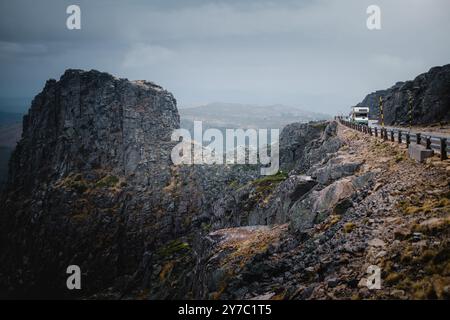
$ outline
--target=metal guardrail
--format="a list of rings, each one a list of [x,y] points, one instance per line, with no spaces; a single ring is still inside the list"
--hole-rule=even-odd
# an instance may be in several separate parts
[[[385,141],[398,142],[399,144],[406,143],[407,148],[413,142],[424,146],[430,150],[435,150],[439,152],[442,161],[448,159],[448,152],[450,148],[449,146],[450,142],[448,138],[432,136],[422,133],[417,133],[403,132],[402,130],[393,128],[388,129],[359,124],[345,120],[337,116],[337,120],[342,124],[350,128],[372,136],[379,137]]]

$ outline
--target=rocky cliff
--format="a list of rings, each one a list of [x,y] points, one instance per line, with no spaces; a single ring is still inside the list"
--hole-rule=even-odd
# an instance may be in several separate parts
[[[320,160],[308,168],[305,175],[292,170],[283,180],[255,180],[253,188],[264,193],[258,202],[255,216],[265,217],[271,222],[267,225],[260,221],[254,225],[214,230],[204,238],[195,270],[197,297],[215,299],[444,299],[450,298],[449,246],[450,242],[450,188],[449,183],[450,163],[431,158],[426,166],[409,160],[404,149],[399,148],[395,143],[383,143],[378,139],[361,134],[344,127],[330,124],[320,138],[312,141],[309,146],[303,150],[304,154],[316,153],[321,155]],[[247,215],[251,206],[252,185],[237,190],[234,200],[223,205],[237,216]],[[369,267],[379,267],[381,286],[376,291],[368,288]],[[341,142],[337,149],[330,148],[337,141]]]
[[[399,82],[389,89],[376,91],[366,96],[359,106],[367,106],[371,108],[370,115],[372,119],[379,119],[379,98],[382,97],[384,101],[384,117],[386,125],[404,125],[409,124],[409,101],[412,101],[412,125],[424,125],[450,121],[450,65],[446,65],[441,67],[434,67],[427,72],[417,76],[413,81]]]
[[[210,299],[274,299],[381,298],[447,298],[450,279],[448,270],[450,190],[448,185],[450,169],[444,161],[430,162],[426,170],[405,158],[405,152],[387,142],[382,143],[374,137],[362,136],[334,122],[295,123],[285,127],[280,136],[280,162],[282,170],[272,176],[259,176],[259,167],[252,165],[214,165],[174,166],[170,160],[172,130],[179,127],[179,118],[174,97],[158,85],[145,81],[129,81],[96,71],[68,70],[59,81],[51,80],[34,100],[24,120],[22,137],[11,158],[7,186],[0,199],[0,296],[5,297],[57,297],[159,299],[193,298]],[[387,279],[382,291],[370,292],[364,284],[367,265],[380,265]],[[66,268],[74,263],[82,269],[82,291],[68,291],[66,287]],[[416,273],[418,263],[425,268]]]
[[[162,88],[150,82],[118,79],[108,74],[95,71],[67,70],[59,81],[49,80],[41,93],[36,96],[28,113],[24,118],[22,138],[11,157],[8,182],[1,201],[1,260],[9,262],[2,264],[2,281],[11,291],[20,290],[33,294],[33,289],[53,294],[62,288],[65,267],[71,264],[78,264],[85,272],[89,290],[100,287],[135,269],[142,257],[143,249],[157,239],[176,229],[178,222],[167,221],[160,215],[167,205],[159,194],[170,181],[170,152],[173,144],[170,140],[171,131],[180,125],[174,97]],[[172,223],[176,226],[167,230]]]
[[[195,237],[209,229],[213,215],[210,210],[213,202],[232,184],[242,184],[257,176],[258,168],[244,168],[237,166],[194,166],[174,167],[170,160],[170,153],[175,143],[170,141],[171,132],[179,126],[179,117],[174,97],[158,85],[145,81],[129,81],[96,71],[67,70],[59,81],[49,80],[41,93],[36,96],[28,113],[23,120],[23,135],[11,158],[7,185],[0,202],[0,245],[1,259],[5,262],[0,268],[0,294],[10,296],[60,296],[76,294],[65,289],[66,268],[73,263],[80,266],[84,276],[84,291],[77,295],[88,296],[111,286],[117,296],[137,286],[151,287],[155,297],[183,297],[188,290],[185,283],[168,292],[153,284],[148,284],[149,273],[154,272],[152,265],[174,251],[190,249],[180,277],[187,283],[189,279],[186,266],[193,261],[190,248]]]

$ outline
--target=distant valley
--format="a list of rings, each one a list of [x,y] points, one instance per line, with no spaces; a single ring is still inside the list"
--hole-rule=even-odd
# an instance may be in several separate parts
[[[227,103],[213,103],[202,106],[189,108],[180,108],[179,110],[181,121],[181,127],[192,131],[194,120],[203,121],[203,128],[215,128],[219,129],[232,128],[240,128],[247,129],[249,128],[260,129],[264,128],[281,129],[288,124],[294,122],[305,122],[330,119],[331,115],[306,111],[298,107],[287,106],[278,104],[274,105],[264,106],[251,105]]]

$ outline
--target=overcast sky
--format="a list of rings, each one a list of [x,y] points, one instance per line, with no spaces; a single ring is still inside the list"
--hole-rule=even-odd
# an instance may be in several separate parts
[[[126,1],[100,0],[78,1],[46,0],[34,1],[2,0],[0,6],[0,101],[29,99],[39,92],[48,78],[59,78],[66,68],[96,69],[129,79],[144,79],[154,81],[173,93],[181,106],[201,105],[211,102],[230,102],[252,104],[283,104],[303,107],[310,110],[332,113],[343,111],[362,100],[367,93],[393,85],[397,81],[410,79],[434,66],[450,63],[450,0],[300,0],[284,1],[248,0],[234,1],[168,0]],[[372,4],[380,5],[382,12],[382,30],[371,31],[366,28],[366,8]],[[81,5],[82,30],[70,30],[66,29],[66,7],[71,4]]]

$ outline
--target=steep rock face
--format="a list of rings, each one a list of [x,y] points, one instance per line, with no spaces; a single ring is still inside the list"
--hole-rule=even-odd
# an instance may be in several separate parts
[[[144,291],[151,298],[184,298],[191,295],[193,276],[190,271],[196,260],[195,243],[202,234],[216,227],[212,208],[216,200],[237,185],[244,185],[259,176],[259,168],[252,166],[213,166],[199,165],[173,166],[169,155],[175,143],[170,141],[171,132],[180,126],[175,98],[169,92],[150,82],[118,79],[108,74],[95,71],[67,70],[59,81],[49,80],[43,90],[34,100],[29,112],[24,118],[24,133],[11,159],[8,182],[0,202],[0,257],[3,262],[0,268],[0,295],[11,296],[49,297],[79,295],[86,297],[119,298],[125,294],[139,295]],[[69,292],[66,287],[66,268],[71,264],[80,265],[83,276],[83,292]]]
[[[49,80],[43,90],[34,100],[28,114],[24,117],[22,138],[11,158],[8,182],[1,200],[1,275],[2,287],[19,294],[21,289],[32,296],[34,289],[41,294],[52,294],[65,289],[65,270],[69,264],[79,265],[84,275],[87,292],[100,288],[125,274],[133,272],[142,257],[143,250],[159,238],[175,232],[177,223],[161,213],[170,200],[161,191],[170,183],[170,152],[173,146],[169,134],[180,125],[176,102],[171,94],[155,84],[144,81],[130,81],[95,71],[67,70],[59,81]]]
[[[335,122],[321,124],[319,137],[305,135],[308,126],[312,125],[317,127],[317,123],[299,126],[299,131],[292,130],[296,125],[290,126],[292,140],[298,135],[305,138],[305,145],[296,153],[298,157],[292,160],[294,169],[287,174],[257,179],[231,193],[224,195],[222,199],[215,203],[214,212],[219,212],[222,219],[222,229],[211,232],[203,238],[202,245],[194,271],[195,297],[221,299],[279,299],[287,297],[295,297],[304,290],[298,290],[298,281],[322,281],[320,268],[312,269],[323,263],[331,262],[331,257],[315,251],[330,244],[321,245],[319,241],[327,229],[326,236],[331,238],[336,231],[336,225],[352,208],[359,198],[363,198],[373,184],[374,173],[362,171],[364,163],[361,157],[350,155],[340,147],[346,143],[338,135],[338,128]],[[227,228],[227,224],[236,226]]]
[[[384,103],[384,117],[386,125],[403,125],[409,123],[409,96],[408,92],[411,92],[412,102],[412,124],[418,125],[423,124],[430,124],[450,121],[450,65],[446,65],[441,67],[435,67],[431,69],[426,73],[421,74],[411,81],[401,82],[386,90],[377,91],[366,96],[364,100],[358,105],[363,106],[367,106],[371,108],[370,114],[373,119],[379,119],[379,97],[383,97]]]
[[[197,296],[206,298],[237,299],[448,299],[450,278],[448,270],[449,234],[449,192],[447,163],[432,161],[424,171],[423,164],[411,162],[405,156],[405,150],[339,125],[336,135],[344,146],[326,162],[313,164],[311,174],[327,172],[331,166],[337,168],[339,175],[329,175],[303,196],[303,200],[294,202],[295,214],[289,218],[289,224],[279,225],[229,228],[211,232],[203,242],[205,247],[195,269],[198,286]],[[366,285],[368,273],[367,268],[372,265],[378,265],[384,271],[381,290],[369,290]],[[296,177],[292,171],[289,177],[282,183],[283,203],[291,205],[288,194],[305,183],[305,178]],[[434,190],[425,193],[420,190]]]
[[[289,174],[281,172],[274,176],[263,177],[252,181],[248,184],[241,186],[225,195],[214,203],[213,211],[216,219],[216,225],[223,228],[233,226],[279,224],[288,223],[295,214],[296,204],[301,203],[316,186],[319,181],[303,174],[315,165],[326,163],[341,146],[341,142],[336,136],[336,123],[321,122],[317,123],[302,124],[296,123],[287,126],[283,131],[280,138],[280,161],[284,167],[293,169]],[[341,176],[348,175],[355,171],[356,167],[352,170],[352,166],[348,164],[342,165]],[[319,182],[323,180],[326,172],[315,175],[320,177]],[[322,172],[326,170],[321,168]],[[305,209],[310,211],[309,207]]]
[[[294,165],[304,154],[304,150],[308,143],[315,139],[318,139],[322,134],[324,127],[325,127],[324,122],[320,122],[316,123],[293,123],[284,127],[280,135],[280,168],[283,170],[288,171],[292,169]]]

